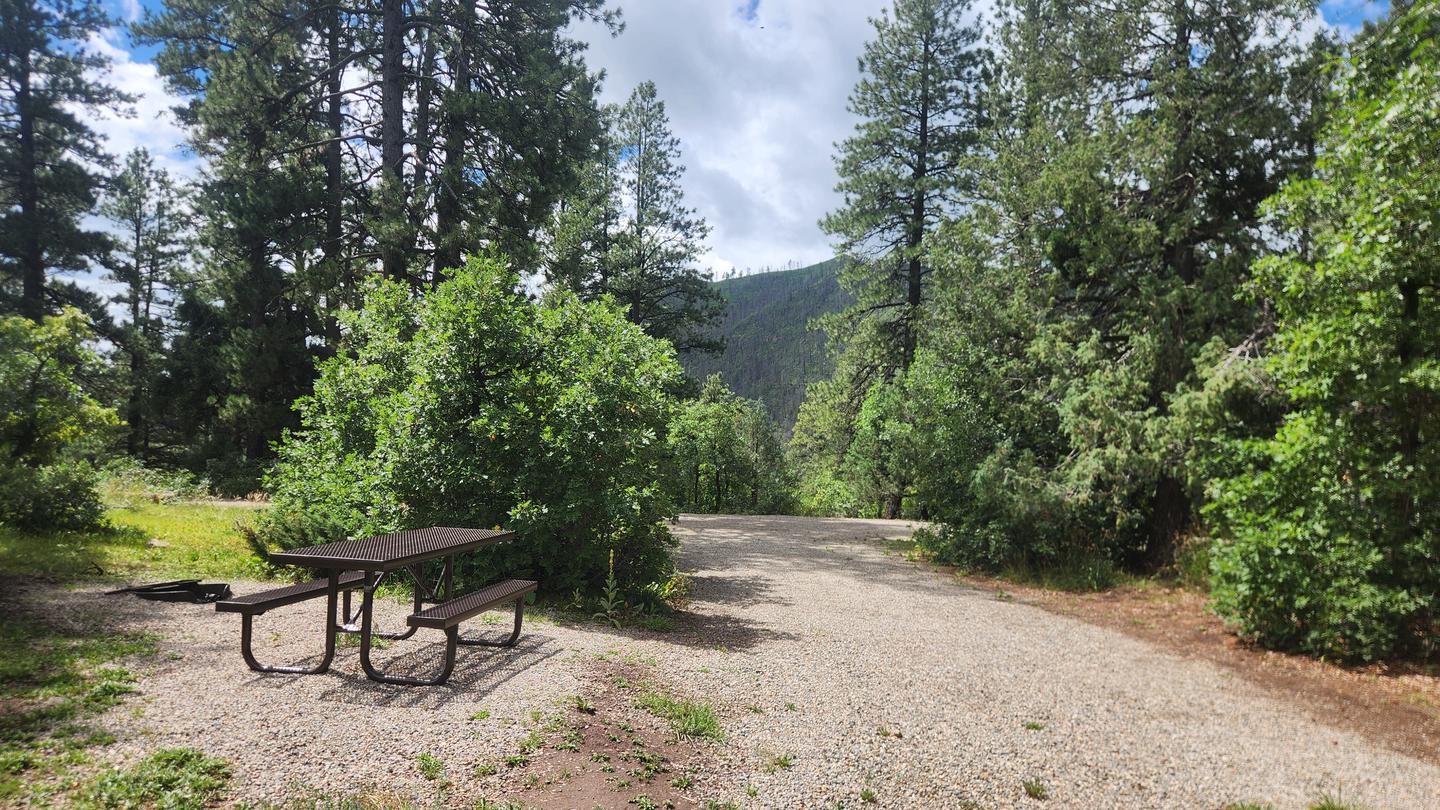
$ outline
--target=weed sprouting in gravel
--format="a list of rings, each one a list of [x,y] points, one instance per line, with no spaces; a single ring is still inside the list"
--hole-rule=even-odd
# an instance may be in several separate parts
[[[568,703],[569,706],[580,713],[594,715],[596,711],[595,705],[583,696],[578,694],[571,697]]]
[[[1341,790],[1337,788],[1333,794],[1327,791],[1321,794],[1310,806],[1310,810],[1364,810],[1363,806],[1356,803],[1345,800]]]
[[[1025,730],[1038,731],[1044,729],[1044,725],[1038,722],[1033,721],[1029,721],[1024,724]]]
[[[1048,795],[1048,790],[1045,784],[1038,778],[1026,779],[1022,784],[1025,794],[1033,799],[1040,800],[1046,799]]]
[[[877,794],[870,787],[865,787],[860,790],[859,795],[860,800],[865,803],[876,803],[878,800]]]
[[[473,713],[470,717],[471,720],[480,721],[488,719],[492,714],[487,710],[482,709]]]
[[[416,763],[423,777],[430,781],[437,781],[443,778],[445,770],[443,762],[437,757],[427,752],[423,752],[416,758]]]
[[[671,780],[670,785],[675,788],[683,790],[691,787],[694,783],[693,778],[687,774],[683,774]]]
[[[789,753],[773,756],[767,765],[766,770],[767,773],[773,773],[793,767],[794,763],[794,757]]]
[[[497,773],[499,769],[492,763],[487,762],[478,764],[474,768],[474,774],[480,778],[491,776]]]

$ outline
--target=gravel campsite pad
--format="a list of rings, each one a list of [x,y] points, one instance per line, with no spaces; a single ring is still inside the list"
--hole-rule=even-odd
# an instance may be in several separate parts
[[[648,788],[652,799],[692,808],[713,800],[743,807],[1076,807],[1219,808],[1233,802],[1268,802],[1279,808],[1305,807],[1326,792],[1369,808],[1440,808],[1440,769],[1332,728],[1207,662],[1185,659],[1115,632],[1014,602],[907,565],[879,538],[905,536],[910,528],[899,522],[775,517],[684,516],[678,526],[681,567],[693,575],[692,600],[669,633],[528,620],[520,646],[510,650],[462,649],[452,682],[437,688],[386,687],[363,678],[354,646],[341,646],[328,675],[256,675],[239,658],[239,618],[199,606],[150,603],[83,590],[30,589],[20,598],[68,604],[112,628],[149,631],[163,638],[159,657],[141,663],[140,694],[106,715],[118,742],[94,752],[97,765],[125,764],[161,747],[193,746],[232,763],[229,803],[363,795],[455,807],[512,797],[538,806],[625,807]],[[271,662],[295,662],[318,653],[320,603],[311,602],[271,612],[256,620],[256,653]],[[724,738],[679,740],[638,704],[651,692],[713,705]],[[653,750],[665,771],[649,782],[614,789],[634,758],[565,748],[566,738]],[[439,660],[439,633],[422,634],[377,651],[376,658],[396,670],[424,672]],[[380,611],[382,627],[402,624],[404,607],[394,602]],[[588,799],[561,784],[568,779],[594,786]],[[233,583],[238,594],[267,587],[256,583]]]

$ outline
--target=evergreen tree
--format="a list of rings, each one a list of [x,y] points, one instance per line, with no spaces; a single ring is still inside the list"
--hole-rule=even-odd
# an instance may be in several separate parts
[[[709,285],[709,276],[696,267],[710,226],[683,202],[679,140],[670,132],[668,118],[653,81],[639,84],[624,105],[608,111],[611,134],[599,143],[578,192],[561,205],[553,226],[548,271],[550,281],[592,298],[609,293],[628,308],[629,318],[653,336],[670,340],[680,351],[717,351],[721,346],[705,332],[723,313],[723,298]]]
[[[157,168],[147,150],[140,148],[128,154],[123,170],[115,177],[99,211],[117,226],[116,249],[110,256],[111,280],[122,284],[122,291],[111,300],[124,307],[129,319],[119,331],[119,344],[128,361],[126,404],[124,414],[127,424],[126,450],[133,456],[149,456],[153,431],[149,412],[154,410],[159,367],[165,350],[167,315],[174,304],[175,290],[180,286],[187,246],[188,214],[181,191],[163,168]]]
[[[53,285],[48,276],[88,270],[110,247],[105,234],[85,228],[81,220],[94,210],[107,157],[96,133],[79,118],[78,110],[122,110],[129,97],[92,76],[108,67],[108,59],[92,50],[87,41],[114,23],[95,0],[0,0],[0,147],[0,309],[19,312],[37,323],[65,302],[83,302],[87,309],[98,310],[92,299],[71,286]]]
[[[1021,0],[1003,7],[999,40],[1006,43],[992,104],[995,122],[976,172],[981,203],[941,241],[945,300],[937,305],[930,376],[956,384],[968,419],[930,426],[964,448],[995,444],[945,479],[965,481],[963,504],[945,497],[955,556],[992,566],[1013,555],[1041,563],[1080,556],[1149,569],[1167,563],[1176,541],[1192,527],[1203,479],[1191,463],[1197,435],[1183,405],[1202,385],[1211,362],[1263,326],[1264,313],[1239,297],[1252,261],[1266,252],[1258,205],[1289,176],[1303,173],[1316,116],[1314,80],[1298,38],[1267,34],[1301,30],[1303,11],[1280,0],[1231,0],[1223,5],[1141,1],[1118,9],[1106,4]],[[1266,418],[1258,403],[1250,416]]]
[[[849,111],[862,119],[853,135],[840,145],[836,161],[844,207],[821,220],[824,231],[838,238],[838,253],[856,258],[842,273],[842,280],[856,297],[856,305],[846,313],[844,340],[859,319],[879,319],[881,339],[874,348],[883,358],[882,374],[908,368],[914,357],[922,307],[932,269],[923,242],[945,216],[955,214],[965,197],[967,160],[983,124],[980,97],[989,57],[977,44],[981,33],[976,22],[965,20],[970,0],[896,0],[893,10],[871,21],[876,33],[859,61],[862,77],[850,97]]]

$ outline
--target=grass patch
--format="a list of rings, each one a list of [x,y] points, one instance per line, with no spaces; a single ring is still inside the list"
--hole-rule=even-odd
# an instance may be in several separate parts
[[[1023,781],[1022,786],[1026,795],[1033,799],[1040,800],[1046,799],[1048,795],[1048,790],[1045,784],[1039,778],[1034,778]]]
[[[673,730],[681,736],[700,737],[719,741],[724,735],[713,708],[706,704],[694,701],[676,699],[658,691],[650,690],[640,695],[637,702],[642,707],[655,716],[668,720]]]
[[[85,719],[115,705],[134,690],[135,675],[112,662],[128,656],[155,656],[157,649],[154,636],[131,633],[98,633],[90,637],[73,630],[63,631],[24,615],[11,614],[0,625],[0,703],[6,707],[0,714],[0,802],[22,795],[37,799],[29,784],[44,776],[56,774],[83,760],[85,748],[110,743],[110,735],[87,724]]]
[[[1044,729],[1044,725],[1038,722],[1033,721],[1024,722],[1024,729],[1032,731],[1039,731]]]
[[[163,807],[169,810],[198,810],[215,801],[224,793],[230,778],[230,768],[224,760],[207,756],[196,749],[178,748],[156,751],[128,769],[111,769],[100,775],[89,789],[82,793],[77,805],[83,808],[124,808]]]
[[[33,576],[56,581],[147,577],[155,579],[202,578],[224,579],[263,578],[269,574],[235,527],[253,521],[259,510],[253,507],[209,502],[141,503],[111,508],[107,513],[111,528],[91,532],[31,533],[0,526],[0,573]]]
[[[876,792],[872,789],[868,787],[860,789],[859,796],[860,800],[865,803],[876,803],[878,799]]]

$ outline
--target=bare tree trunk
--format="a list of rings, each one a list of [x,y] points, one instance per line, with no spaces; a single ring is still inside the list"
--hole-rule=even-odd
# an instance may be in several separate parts
[[[397,235],[404,220],[405,198],[403,163],[404,157],[404,92],[405,88],[404,59],[405,52],[404,35],[405,17],[403,0],[382,0],[381,108],[381,211],[387,233],[380,240],[382,270],[387,277],[407,282],[407,247]]]
[[[20,309],[24,316],[38,323],[45,316],[45,266],[40,234],[40,221],[35,134],[35,115],[33,94],[31,85],[30,56],[28,51],[22,54],[15,104],[18,121],[18,173],[16,191],[21,216],[19,260],[22,279],[22,297]]]

